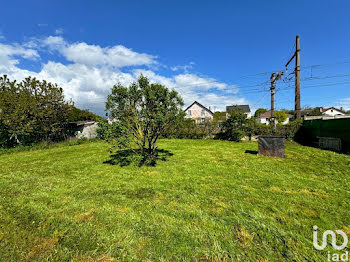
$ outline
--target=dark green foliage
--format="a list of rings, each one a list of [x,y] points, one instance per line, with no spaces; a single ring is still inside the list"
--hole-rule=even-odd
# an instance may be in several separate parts
[[[83,121],[89,120],[96,121],[103,121],[103,118],[87,110],[83,110],[76,107],[72,105],[70,109],[70,110],[68,118],[68,122]]]
[[[257,123],[255,125],[254,130],[254,134],[257,135],[278,135],[283,136],[287,139],[290,140],[294,140],[302,125],[302,120],[297,120],[289,123],[285,125],[277,125],[275,129],[276,130],[272,130],[271,126],[263,124]]]
[[[283,111],[276,111],[274,114],[274,116],[278,124],[282,124],[285,120],[286,122],[287,117],[288,117],[286,113]]]
[[[302,120],[297,121],[293,121],[285,125],[278,124],[273,131],[271,125],[267,125],[256,122],[255,118],[246,119],[245,115],[242,111],[236,110],[231,112],[229,118],[223,123],[221,132],[217,133],[216,138],[221,139],[232,141],[240,141],[243,137],[248,136],[250,139],[252,136],[267,135],[278,135],[283,136],[287,139],[291,140],[295,139],[295,138],[298,133],[300,134],[300,129],[302,125]],[[283,112],[282,116],[286,116],[286,113]],[[282,121],[284,119],[282,117],[278,120]]]
[[[220,130],[219,125],[221,124],[214,120],[215,121],[208,121],[204,123],[196,124],[194,120],[190,119],[183,119],[182,121],[178,121],[178,124],[173,126],[168,130],[162,134],[162,137],[167,138],[178,138],[185,139],[183,138],[192,139],[198,139],[211,138]]]
[[[111,153],[117,146],[117,148],[122,149],[127,148],[130,142],[130,137],[129,137],[127,128],[120,122],[118,121],[114,121],[110,123],[106,121],[102,122],[100,122],[99,121],[97,130],[96,130],[98,138],[104,140],[110,144],[111,144],[111,148],[109,150]]]
[[[106,110],[111,118],[115,120],[118,124],[118,135],[114,140],[115,145],[119,148],[133,150],[135,154],[140,154],[143,160],[148,159],[152,162],[156,160],[156,143],[159,137],[176,124],[179,120],[183,118],[184,114],[181,108],[183,105],[183,101],[176,91],[171,91],[159,84],[150,84],[147,78],[141,75],[138,80],[128,87],[124,87],[118,84],[113,87],[109,96],[108,94],[106,105]],[[134,150],[135,145],[139,150]]]
[[[268,110],[264,108],[260,108],[256,110],[254,116],[254,117],[258,117],[262,114],[268,111]]]
[[[12,147],[20,144],[24,145],[42,141],[56,141],[64,137],[63,132],[62,123],[67,121],[70,107],[70,103],[65,101],[63,93],[63,89],[54,84],[45,81],[40,81],[34,78],[29,77],[19,83],[11,82],[5,74],[3,77],[0,77],[0,145],[3,147]]]
[[[248,121],[246,118],[246,116],[243,111],[236,109],[238,110],[231,110],[228,119],[224,122],[223,123],[222,128],[222,132],[221,132],[217,134],[217,138],[226,140],[239,142],[246,134],[247,129],[248,125]]]
[[[226,119],[226,112],[215,112],[213,115],[213,120],[218,122],[223,121],[227,120]]]
[[[283,136],[287,139],[290,140],[294,140],[301,127],[303,123],[303,120],[296,120],[284,125],[278,125],[276,129],[276,133],[279,135]]]

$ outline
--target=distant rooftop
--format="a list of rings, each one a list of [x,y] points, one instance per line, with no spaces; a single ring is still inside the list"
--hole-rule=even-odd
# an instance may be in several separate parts
[[[184,111],[186,111],[195,104],[196,104],[201,107],[207,111],[211,114],[213,114],[213,112],[209,109],[198,102],[196,101],[194,101],[191,105],[187,107]]]
[[[249,105],[234,105],[230,106],[226,106],[226,112],[227,112],[239,109],[243,111],[244,113],[248,113],[251,112]]]
[[[271,116],[271,110],[268,111],[259,115],[258,117],[261,118],[270,118]],[[289,114],[287,114],[288,119],[289,118],[292,118],[293,116]],[[275,111],[275,113],[277,112],[279,111]]]
[[[334,107],[329,107],[327,108],[322,108],[322,112],[325,112],[331,109],[333,109],[343,113],[346,114],[346,112],[342,109],[344,108],[339,109]]]

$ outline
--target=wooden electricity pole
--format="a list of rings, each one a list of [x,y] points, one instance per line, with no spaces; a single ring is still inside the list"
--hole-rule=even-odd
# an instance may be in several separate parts
[[[274,103],[275,87],[274,82],[276,81],[275,77],[275,73],[272,73],[271,78],[270,76],[271,85],[270,89],[271,93],[271,109],[270,124],[272,124],[274,127]]]
[[[295,65],[295,118],[297,119],[301,119],[301,113],[300,94],[300,50],[299,35],[297,35],[296,38],[296,46]]]
[[[300,42],[299,40],[300,38],[298,34],[296,37],[296,50],[292,57],[289,60],[285,66],[287,70],[287,67],[291,61],[295,58],[295,72],[294,70],[295,78],[295,119],[301,119],[301,112],[300,93]]]

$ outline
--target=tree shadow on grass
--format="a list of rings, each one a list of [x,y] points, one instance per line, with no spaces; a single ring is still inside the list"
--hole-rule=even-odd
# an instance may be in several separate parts
[[[131,164],[135,164],[135,165],[140,167],[145,165],[146,166],[156,166],[158,160],[159,161],[167,161],[167,158],[174,155],[170,151],[162,149],[157,149],[156,152],[156,156],[154,160],[150,160],[146,158],[142,155],[140,150],[134,150],[127,149],[123,150],[120,150],[115,153],[110,155],[110,159],[103,162],[105,164],[116,165],[120,165],[121,167],[130,165]]]
[[[257,155],[258,153],[258,151],[252,150],[246,150],[245,153],[248,154]]]

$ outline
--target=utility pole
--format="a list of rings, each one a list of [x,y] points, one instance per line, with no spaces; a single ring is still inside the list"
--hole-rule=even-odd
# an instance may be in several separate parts
[[[297,35],[296,38],[296,43],[295,70],[295,118],[297,119],[301,119],[301,113],[300,94],[300,50],[299,35]]]
[[[270,89],[271,93],[271,110],[270,123],[273,127],[275,126],[274,115],[274,104],[275,88],[275,84],[274,86],[275,78],[275,73],[272,73],[271,78],[270,76],[271,85]]]
[[[286,69],[290,62],[295,58],[295,72],[294,70],[295,78],[295,119],[301,119],[301,112],[300,93],[300,40],[299,42],[300,38],[298,34],[296,37],[296,50],[292,57],[289,60],[285,65]]]
[[[280,80],[284,73],[282,72],[284,71],[282,71],[278,72],[272,73],[270,79],[271,85],[270,89],[271,93],[271,110],[270,125],[271,123],[273,130],[275,127],[274,108],[274,104],[275,88],[275,82],[278,80]]]

